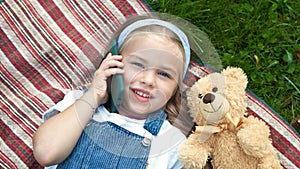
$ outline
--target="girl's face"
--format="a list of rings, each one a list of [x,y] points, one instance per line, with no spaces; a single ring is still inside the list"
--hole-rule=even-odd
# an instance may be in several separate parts
[[[183,68],[184,64],[181,51],[176,44],[169,40],[160,38],[155,36],[153,37],[145,37],[137,36],[127,42],[122,51],[124,66],[124,73],[123,75],[125,91],[124,92],[122,105],[120,106],[119,113],[125,116],[138,119],[142,119],[146,118],[148,114],[158,110],[164,107],[169,99],[173,96],[178,87],[178,81],[183,73]]]

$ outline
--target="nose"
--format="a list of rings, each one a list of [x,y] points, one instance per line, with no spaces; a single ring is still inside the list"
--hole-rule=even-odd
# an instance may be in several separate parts
[[[214,101],[215,97],[213,94],[209,93],[207,94],[203,97],[203,101],[205,104],[212,103]]]
[[[149,70],[143,70],[145,71],[141,72],[141,76],[140,79],[142,83],[150,86],[154,86],[156,82],[156,74],[155,70],[147,69]]]

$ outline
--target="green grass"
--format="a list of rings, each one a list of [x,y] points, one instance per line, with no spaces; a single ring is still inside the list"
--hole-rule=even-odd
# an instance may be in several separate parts
[[[229,66],[237,66],[242,68],[246,73],[249,79],[248,88],[264,101],[284,118],[289,122],[300,114],[300,59],[297,58],[296,51],[300,49],[300,0],[255,0],[251,1],[243,0],[238,1],[230,0],[200,0],[196,1],[186,0],[147,0],[154,11],[176,15],[189,21],[207,33],[218,52],[222,61],[223,67]]]

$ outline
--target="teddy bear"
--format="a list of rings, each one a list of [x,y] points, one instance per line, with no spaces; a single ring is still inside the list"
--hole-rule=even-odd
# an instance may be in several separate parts
[[[195,124],[195,128],[192,133],[188,136],[187,140],[180,145],[179,150],[179,159],[187,169],[199,169],[204,168],[209,158],[213,168],[224,169],[278,169],[282,168],[276,152],[271,140],[269,127],[260,119],[246,114],[246,89],[248,81],[246,75],[242,69],[237,67],[228,67],[220,72],[211,73],[195,82],[186,92],[188,112]]]

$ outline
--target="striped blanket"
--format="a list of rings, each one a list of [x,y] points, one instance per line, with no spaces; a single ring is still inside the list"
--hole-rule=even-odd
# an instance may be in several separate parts
[[[129,15],[136,14],[138,15],[150,11],[149,6],[142,0],[126,0],[99,1],[95,0],[85,1],[70,0],[66,1],[56,0],[39,1],[33,0],[24,1],[12,0],[5,0],[0,2],[0,80],[0,118],[0,168],[42,168],[35,160],[32,153],[32,136],[42,121],[42,113],[62,99],[67,91],[89,84],[107,43],[112,34],[125,19]],[[249,91],[248,96],[248,111],[268,123],[272,132],[273,143],[276,148],[282,164],[283,168],[300,168],[300,141],[299,136],[281,117]],[[187,77],[186,84],[190,86],[199,78],[212,71],[192,60]]]

